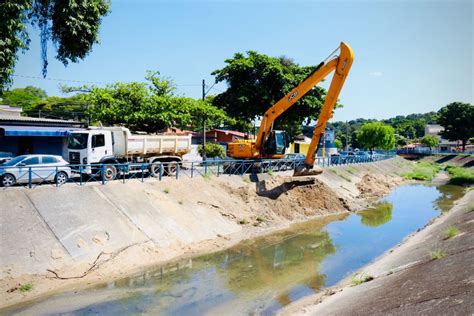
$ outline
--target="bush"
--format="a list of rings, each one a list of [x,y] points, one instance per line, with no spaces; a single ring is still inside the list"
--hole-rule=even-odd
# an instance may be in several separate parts
[[[474,170],[460,167],[452,166],[447,166],[446,169],[451,176],[450,182],[451,184],[462,185],[474,184]]]
[[[225,158],[226,154],[224,148],[220,145],[216,143],[206,143],[205,157],[210,158]],[[204,156],[204,148],[201,144],[198,148],[198,153],[202,156]]]

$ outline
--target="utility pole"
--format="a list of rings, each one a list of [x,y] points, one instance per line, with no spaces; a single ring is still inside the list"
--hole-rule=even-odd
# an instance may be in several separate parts
[[[206,118],[204,118],[203,121],[203,154],[202,156],[204,162],[207,159],[206,154]],[[206,94],[205,87],[205,81],[203,78],[202,83],[202,100],[204,103]]]
[[[347,119],[346,122],[346,144],[345,148],[346,146],[345,150],[348,151],[349,139],[349,125]]]

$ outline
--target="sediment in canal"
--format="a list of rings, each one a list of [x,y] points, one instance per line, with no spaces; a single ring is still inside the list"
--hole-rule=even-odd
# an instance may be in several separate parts
[[[228,247],[243,239],[248,239],[286,227],[293,222],[307,220],[319,215],[352,211],[366,207],[376,198],[386,194],[395,186],[403,181],[401,175],[411,168],[411,163],[398,157],[374,163],[326,168],[324,173],[315,178],[297,179],[291,178],[292,171],[278,173],[256,182],[251,181],[246,177],[224,175],[219,177],[155,181],[142,183],[131,181],[127,183],[111,182],[104,186],[92,184],[84,187],[69,184],[59,188],[45,186],[31,190],[20,188],[0,191],[0,203],[2,233],[1,240],[2,254],[0,264],[0,289],[5,295],[0,296],[0,307],[11,305],[25,299],[31,299],[50,292],[122,276],[126,273],[152,265],[162,263],[179,257],[195,255]],[[18,284],[33,283],[33,289],[26,294],[14,289]]]

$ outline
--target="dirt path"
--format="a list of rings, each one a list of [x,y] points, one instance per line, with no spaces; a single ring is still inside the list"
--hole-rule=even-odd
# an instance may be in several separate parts
[[[424,314],[453,315],[468,315],[474,313],[474,191],[470,190],[450,211],[439,217],[429,226],[408,238],[405,242],[360,271],[360,275],[370,276],[376,279],[357,285],[352,285],[349,279],[343,280],[339,286],[331,288],[320,294],[312,296],[290,305],[281,312],[282,315],[308,314],[313,315],[356,315],[379,314],[404,315]],[[449,227],[456,227],[459,231],[457,235],[450,238],[446,235]],[[440,259],[433,259],[436,250]]]

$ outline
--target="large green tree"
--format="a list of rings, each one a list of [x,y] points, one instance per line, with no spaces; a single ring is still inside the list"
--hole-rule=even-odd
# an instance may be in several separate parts
[[[474,137],[474,107],[472,104],[457,102],[453,102],[440,109],[438,113],[438,123],[445,128],[440,134],[444,138],[453,141],[461,140],[462,145],[462,150],[465,151],[466,144],[470,137]]]
[[[109,11],[109,0],[1,0],[0,6],[0,96],[12,81],[11,77],[20,51],[28,49],[30,41],[27,30],[28,25],[38,28],[40,32],[41,46],[41,56],[43,63],[43,76],[46,76],[48,62],[47,55],[48,42],[52,42],[57,49],[56,58],[65,65],[71,62],[76,62],[85,58],[92,48],[93,44],[98,42],[99,27],[102,19]]]
[[[263,115],[269,108],[309,75],[316,68],[312,66],[304,67],[300,66],[287,57],[274,58],[254,51],[250,51],[245,54],[237,53],[232,58],[225,60],[226,65],[222,68],[211,73],[216,76],[216,82],[227,82],[228,89],[214,98],[213,104],[223,109],[232,117],[236,119],[236,127],[245,131],[249,132],[253,121]],[[323,104],[326,92],[322,87],[315,87],[279,118],[275,123],[275,129],[285,129],[291,138],[301,133],[301,124],[317,119]]]
[[[377,148],[388,150],[394,148],[395,142],[394,130],[392,127],[381,122],[371,122],[363,125],[357,135],[358,140],[365,148],[370,149],[371,153],[375,148]]]
[[[439,142],[438,138],[436,136],[430,135],[426,135],[421,139],[421,143],[430,148],[430,150],[434,147],[438,146]]]
[[[205,101],[174,95],[175,87],[172,81],[160,77],[158,72],[148,74],[146,83],[117,83],[101,87],[82,87],[64,90],[71,91],[75,90],[86,91],[81,98],[90,105],[88,111],[92,120],[107,125],[114,125],[123,124],[131,129],[136,131],[155,132],[168,127],[191,128],[198,130],[202,127],[204,122],[211,126],[216,126],[228,121],[228,117],[224,111],[215,107]]]

